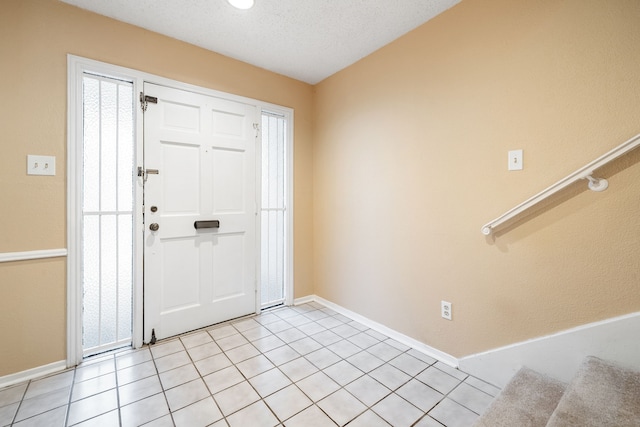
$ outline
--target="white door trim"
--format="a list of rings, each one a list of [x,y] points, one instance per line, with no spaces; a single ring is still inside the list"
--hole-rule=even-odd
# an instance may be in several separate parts
[[[286,305],[293,304],[293,171],[293,109],[248,98],[201,87],[136,70],[69,54],[67,58],[67,250],[67,367],[75,366],[82,361],[82,295],[80,263],[81,239],[80,229],[82,184],[81,178],[83,157],[82,146],[82,76],[84,72],[92,72],[133,82],[134,100],[142,90],[144,82],[148,82],[203,94],[255,105],[261,110],[276,111],[288,116],[289,129],[287,168],[289,191],[287,227],[289,239],[287,258]],[[134,189],[135,206],[134,211],[134,227],[135,233],[133,253],[134,257],[133,315],[133,347],[137,348],[143,345],[143,251],[142,183],[139,179]],[[134,117],[135,125],[135,166],[141,165],[143,150],[143,126],[142,113],[136,101]],[[256,312],[260,312],[260,297],[256,298]],[[260,179],[259,168],[256,179]],[[259,254],[259,237],[257,250]],[[259,269],[259,256],[257,262]]]

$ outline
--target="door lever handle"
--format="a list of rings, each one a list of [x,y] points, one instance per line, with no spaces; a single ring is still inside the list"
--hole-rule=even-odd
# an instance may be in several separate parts
[[[150,174],[159,174],[159,170],[157,169],[143,169],[143,167],[138,166],[137,171],[137,176],[142,177],[146,183],[146,180]]]

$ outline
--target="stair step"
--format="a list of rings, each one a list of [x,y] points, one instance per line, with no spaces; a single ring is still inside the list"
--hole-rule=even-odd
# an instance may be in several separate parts
[[[640,373],[614,365],[594,357],[587,357],[572,380],[549,421],[548,427],[574,426],[589,427],[623,427],[640,426]]]
[[[546,426],[547,422],[558,404],[565,390],[565,384],[529,369],[523,366],[515,375],[476,422],[473,427],[541,427]]]

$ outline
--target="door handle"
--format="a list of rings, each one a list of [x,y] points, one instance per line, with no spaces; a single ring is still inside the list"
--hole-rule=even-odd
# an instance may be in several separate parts
[[[145,183],[148,178],[148,175],[153,174],[159,174],[159,170],[157,169],[143,169],[142,167],[138,166],[137,171],[137,176],[142,177]]]
[[[194,227],[195,229],[214,228],[219,228],[220,224],[219,220],[206,220],[204,221],[195,221],[194,223]]]
[[[157,231],[159,228],[159,224],[157,223],[152,223],[151,225],[150,223],[149,229],[152,231]]]

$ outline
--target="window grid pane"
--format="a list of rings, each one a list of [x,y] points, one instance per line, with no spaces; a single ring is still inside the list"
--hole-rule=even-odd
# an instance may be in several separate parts
[[[286,204],[287,196],[285,191],[286,187],[285,170],[286,150],[286,118],[269,114],[263,114],[262,119],[262,201],[261,224],[261,306],[266,307],[284,302],[285,260],[286,241],[285,234]]]
[[[83,148],[84,154],[83,179],[83,348],[85,356],[130,344],[132,327],[133,241],[133,170],[134,156],[133,87],[131,83],[85,73],[83,80]]]

